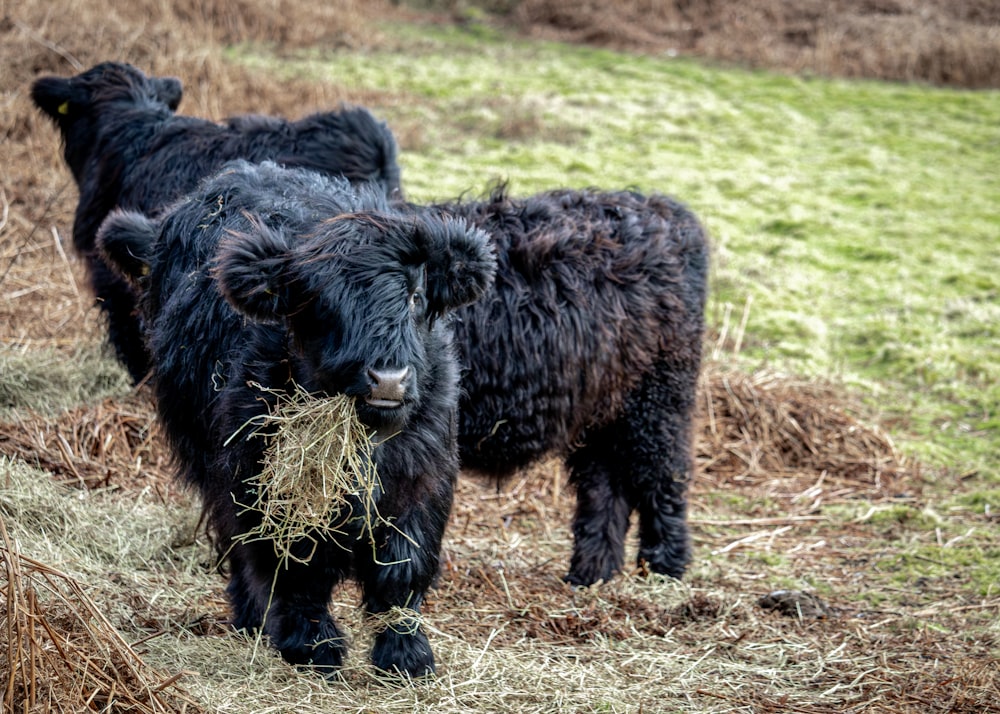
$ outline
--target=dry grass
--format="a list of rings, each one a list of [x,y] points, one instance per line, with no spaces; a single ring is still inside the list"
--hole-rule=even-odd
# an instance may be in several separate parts
[[[1000,6],[990,0],[802,0],[759,0],[752,2],[684,2],[680,0],[628,0],[577,2],[570,0],[522,0],[512,11],[513,21],[530,35],[618,48],[696,55],[744,65],[832,76],[927,82],[935,84],[976,88],[1000,87]]]
[[[140,491],[147,485],[155,490],[161,501],[166,501],[177,488],[169,477],[170,463],[162,441],[162,434],[147,392],[144,390],[126,399],[106,399],[95,405],[72,408],[61,413],[56,417],[47,417],[36,414],[18,415],[0,427],[0,446],[5,454],[14,455],[28,463],[51,473],[57,480],[89,489],[120,489],[128,491]]]
[[[0,629],[5,635],[5,645],[0,651],[0,670],[6,674],[2,699],[3,711],[125,711],[157,713],[195,711],[198,705],[175,686],[180,674],[167,676],[147,665],[104,615],[104,608],[94,602],[76,579],[48,565],[23,555],[0,517],[0,594],[4,603],[0,615]]]
[[[705,371],[700,413],[703,427],[699,444],[699,479],[710,488],[750,487],[761,496],[804,492],[806,488],[825,484],[827,477],[835,479],[838,498],[882,498],[898,493],[901,482],[911,488],[920,482],[919,464],[908,462],[898,451],[889,435],[873,421],[868,413],[835,385],[761,370],[751,375],[710,362]]]
[[[50,674],[39,678],[68,710],[82,710],[81,677],[119,677],[132,686],[115,701],[119,711],[169,680],[183,688],[157,692],[175,705],[189,696],[199,702],[186,710],[329,712],[346,706],[357,711],[457,711],[456,704],[531,712],[592,710],[595,700],[645,702],[643,711],[660,711],[667,700],[679,711],[818,712],[996,712],[1000,680],[991,665],[990,643],[961,637],[959,626],[969,608],[998,608],[1000,602],[941,597],[934,630],[918,626],[919,613],[846,605],[843,599],[856,582],[845,567],[844,580],[824,619],[784,617],[757,606],[763,583],[754,582],[753,570],[733,560],[721,566],[696,565],[684,583],[628,574],[598,588],[572,589],[559,581],[569,547],[565,524],[570,503],[557,499],[550,466],[535,469],[501,492],[467,478],[462,480],[445,550],[446,563],[439,586],[430,595],[423,614],[442,667],[438,683],[409,693],[384,689],[364,662],[365,645],[374,627],[358,619],[355,588],[337,591],[334,608],[356,640],[341,684],[333,686],[309,675],[298,675],[267,650],[232,634],[222,625],[221,579],[203,574],[197,586],[164,572],[164,578],[137,588],[150,573],[130,560],[116,567],[137,569],[137,582],[120,575],[105,583],[111,556],[71,556],[75,566],[91,573],[84,585],[79,576],[53,576],[72,604],[46,610],[52,629],[74,643],[73,678],[65,683],[24,652],[12,672],[35,670]],[[8,583],[39,590],[28,570],[49,574],[57,569],[36,560],[0,553],[20,564]],[[115,611],[123,598],[148,624],[137,630],[119,615],[75,619],[77,611]],[[13,519],[24,533],[52,533],[51,516],[14,511]],[[76,531],[101,517],[97,504],[70,507],[68,526]],[[836,556],[803,553],[799,568],[838,567]],[[67,497],[54,490],[32,501],[55,511],[65,507]],[[721,539],[694,520],[700,549]],[[852,558],[873,556],[860,542],[850,548]],[[642,694],[649,682],[658,682],[656,700]],[[780,540],[809,539],[804,533],[790,533]],[[19,631],[7,629],[8,641],[19,641]],[[89,665],[114,661],[112,670]],[[840,538],[865,535],[838,530]],[[602,681],[618,689],[601,689]]]

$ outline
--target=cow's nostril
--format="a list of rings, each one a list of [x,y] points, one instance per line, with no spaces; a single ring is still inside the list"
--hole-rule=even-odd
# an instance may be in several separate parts
[[[371,381],[370,395],[369,399],[374,401],[397,402],[402,402],[405,396],[411,370],[408,366],[398,370],[388,369],[368,369],[368,375]]]

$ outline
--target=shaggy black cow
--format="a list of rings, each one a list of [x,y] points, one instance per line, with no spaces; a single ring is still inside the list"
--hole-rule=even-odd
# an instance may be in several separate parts
[[[306,167],[334,175],[342,175],[354,182],[377,181],[388,195],[400,191],[400,177],[395,140],[387,127],[363,108],[345,108],[340,111],[315,114],[294,122],[254,115],[236,117],[223,124],[174,114],[183,93],[179,79],[150,77],[131,65],[106,61],[72,78],[44,77],[35,80],[31,92],[34,103],[53,120],[61,133],[65,159],[79,188],[79,199],[73,227],[73,243],[87,266],[90,283],[107,318],[109,341],[134,380],[142,380],[148,369],[148,356],[143,348],[140,328],[134,315],[135,299],[127,284],[104,264],[95,247],[95,235],[102,221],[113,208],[120,207],[151,214],[195,187],[198,181],[231,159],[273,160],[289,166]]]
[[[447,312],[478,297],[489,284],[496,266],[486,234],[457,219],[400,214],[372,187],[350,188],[349,184],[308,171],[239,162],[228,166],[156,220],[131,212],[113,212],[97,239],[109,262],[136,284],[154,366],[157,408],[186,480],[200,489],[220,550],[230,566],[229,596],[237,629],[262,629],[286,660],[331,672],[343,662],[345,638],[327,610],[333,586],[353,573],[359,580],[368,614],[411,613],[375,636],[371,660],[383,670],[419,677],[435,669],[431,649],[415,615],[438,567],[440,543],[449,514],[458,467],[455,418],[458,373]],[[370,533],[351,515],[339,536],[324,535],[297,543],[293,559],[278,558],[273,542],[240,539],[260,523],[260,512],[241,508],[258,492],[251,480],[261,469],[266,439],[244,437],[240,427],[267,413],[277,394],[290,392],[297,385],[317,395],[353,396],[358,416],[382,440],[373,451],[382,490],[376,492],[379,517]]]
[[[693,409],[701,356],[708,261],[707,237],[695,216],[678,202],[661,195],[642,196],[637,193],[558,190],[515,201],[500,187],[485,201],[461,201],[413,210],[463,218],[492,234],[499,262],[494,288],[487,297],[458,311],[456,338],[463,369],[459,440],[462,465],[500,477],[553,452],[564,457],[578,497],[573,528],[575,543],[567,581],[585,586],[608,578],[623,566],[625,537],[631,512],[638,511],[640,567],[680,578],[691,555],[686,520],[686,489],[692,470],[690,449]]]

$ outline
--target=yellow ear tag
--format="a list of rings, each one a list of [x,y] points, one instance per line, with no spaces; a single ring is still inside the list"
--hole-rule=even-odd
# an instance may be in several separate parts
[[[64,115],[68,114],[69,110],[69,100],[59,105],[57,110],[59,114]]]
[[[140,270],[141,274],[141,276],[145,276],[149,275],[150,271],[150,267],[151,266],[143,264]]]

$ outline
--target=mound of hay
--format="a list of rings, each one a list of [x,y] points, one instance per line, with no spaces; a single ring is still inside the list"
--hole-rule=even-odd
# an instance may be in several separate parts
[[[168,676],[147,665],[109,622],[98,605],[89,598],[80,583],[70,576],[20,553],[16,543],[9,535],[4,520],[0,518],[0,628],[5,642],[0,649],[0,681],[4,682],[1,701],[3,711],[124,711],[153,714],[203,711],[177,684],[184,672]]]
[[[843,389],[815,380],[798,379],[766,371],[747,374],[711,363],[706,365],[699,402],[700,429],[697,435],[699,462],[698,480],[715,486],[736,485],[759,487],[769,481],[781,480],[791,489],[798,477],[814,480],[819,477],[835,483],[841,495],[887,496],[904,479],[912,487],[918,480],[915,470],[898,451],[890,436],[871,419],[864,418],[862,405],[849,401]]]
[[[268,414],[245,425],[231,439],[249,425],[253,428],[250,437],[269,438],[260,473],[247,482],[258,489],[254,503],[239,505],[259,513],[261,524],[239,537],[241,541],[268,540],[273,542],[276,553],[283,562],[288,560],[309,561],[312,550],[304,558],[299,543],[306,541],[315,544],[320,540],[336,540],[350,531],[355,533],[357,520],[370,535],[373,525],[379,521],[376,505],[381,489],[372,455],[374,444],[371,431],[361,424],[355,411],[353,398],[342,395],[318,398],[296,385],[293,393],[278,392],[255,386],[277,397]]]
[[[32,412],[17,416],[10,422],[0,422],[0,448],[6,453],[51,472],[58,480],[87,488],[150,488],[164,501],[167,493],[178,488],[173,479],[168,448],[163,440],[153,405],[147,394],[141,392],[125,398],[108,398],[96,404],[73,408],[52,417]]]

